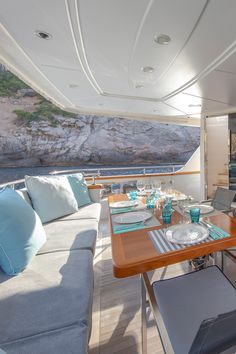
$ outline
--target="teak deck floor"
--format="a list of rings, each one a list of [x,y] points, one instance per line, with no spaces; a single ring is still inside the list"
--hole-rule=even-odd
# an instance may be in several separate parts
[[[91,337],[89,354],[141,354],[141,311],[140,309],[141,295],[140,281],[139,276],[135,276],[123,279],[114,278],[112,271],[112,262],[111,255],[110,234],[108,220],[102,220],[100,226],[100,235],[97,244],[94,261],[95,283],[93,314],[93,325]],[[148,354],[163,354],[162,348],[158,333],[151,313],[148,313]],[[190,270],[186,262],[157,270],[153,276],[153,279],[157,280],[161,278],[166,278],[181,274]],[[232,282],[236,285],[236,265],[226,258],[226,271]]]

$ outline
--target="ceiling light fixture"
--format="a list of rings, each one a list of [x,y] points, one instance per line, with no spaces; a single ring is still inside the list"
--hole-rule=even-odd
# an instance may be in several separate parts
[[[203,106],[200,104],[199,104],[189,104],[188,107],[191,108],[196,107],[194,108],[199,107]]]
[[[154,41],[158,44],[162,45],[166,45],[170,43],[171,39],[170,36],[169,36],[165,34],[160,34],[162,35],[155,35],[154,37]]]
[[[42,39],[48,40],[52,38],[52,35],[44,31],[36,30],[34,33],[35,35]]]
[[[139,84],[135,85],[136,90],[137,89],[141,89],[144,88],[144,85],[140,84]]]
[[[142,71],[145,73],[153,73],[154,72],[154,68],[150,66],[144,66],[146,67],[142,67],[141,70]]]
[[[72,88],[77,88],[79,86],[76,84],[69,84],[69,87]]]

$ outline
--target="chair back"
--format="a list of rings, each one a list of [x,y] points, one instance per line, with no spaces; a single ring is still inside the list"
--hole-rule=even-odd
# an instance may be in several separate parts
[[[231,190],[220,187],[217,187],[217,189],[215,193],[215,195],[212,201],[212,207],[213,205],[214,209],[219,210],[230,211],[231,209],[231,205],[233,201],[236,194],[236,192],[235,190]]]

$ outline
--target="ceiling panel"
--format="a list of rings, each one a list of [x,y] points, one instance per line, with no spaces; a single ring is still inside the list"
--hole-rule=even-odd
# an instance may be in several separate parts
[[[49,0],[20,0],[0,0],[1,12],[0,38],[1,44],[0,58],[17,74],[36,89],[57,104],[67,108],[109,110],[134,115],[173,115],[194,114],[232,109],[236,104],[236,18],[236,0],[219,0],[138,0]],[[154,40],[154,35],[166,34],[172,38],[168,45],[159,45]],[[44,30],[52,35],[51,40],[43,40],[35,35],[35,30]],[[146,65],[154,68],[154,73],[145,73],[140,70]],[[201,107],[188,107],[192,104],[201,104]]]
[[[184,112],[188,115],[207,114],[211,112],[224,111],[228,110],[232,108],[232,106],[222,102],[219,102],[207,99],[182,93],[181,93],[166,101],[165,102],[173,107],[174,107],[179,110]]]

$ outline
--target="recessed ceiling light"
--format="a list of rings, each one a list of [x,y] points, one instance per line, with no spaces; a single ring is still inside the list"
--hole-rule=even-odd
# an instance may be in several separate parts
[[[165,45],[169,44],[169,43],[171,40],[170,36],[169,36],[165,34],[160,34],[162,35],[155,35],[154,37],[154,41],[159,44],[161,45]]]
[[[42,39],[48,40],[52,38],[52,35],[44,31],[36,30],[34,33],[34,34]]]
[[[153,109],[154,114],[155,113],[159,111],[157,109]]]
[[[97,104],[100,106],[101,106],[105,105],[102,103]]]
[[[200,107],[203,105],[199,104],[189,104],[188,107],[191,108],[196,107]]]
[[[144,88],[144,85],[140,84],[139,84],[135,85],[136,90],[137,89],[141,89]]]
[[[69,84],[69,87],[72,88],[77,88],[79,86],[76,84]]]
[[[153,73],[154,72],[154,68],[150,66],[144,66],[146,67],[142,67],[141,70],[146,73]]]

